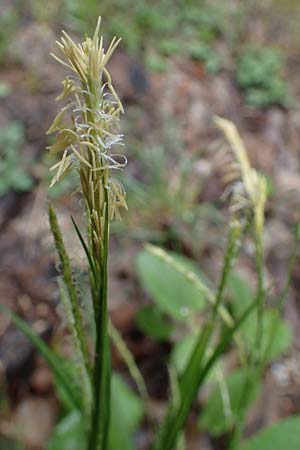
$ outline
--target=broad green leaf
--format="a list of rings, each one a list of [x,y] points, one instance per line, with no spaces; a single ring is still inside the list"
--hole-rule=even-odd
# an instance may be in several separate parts
[[[177,271],[166,262],[157,256],[145,250],[139,253],[137,260],[137,265],[138,273],[141,283],[161,310],[178,320],[184,320],[188,316],[190,312],[200,310],[204,307],[205,303],[203,294],[196,288],[194,284],[190,281],[182,274]],[[170,253],[171,256],[176,259],[176,262],[195,274],[203,280],[203,277],[195,264],[189,259],[177,254]]]
[[[199,424],[201,428],[209,431],[211,435],[216,436],[221,435],[230,430],[232,424],[232,420],[239,415],[240,411],[242,397],[247,389],[248,400],[246,406],[248,408],[253,404],[257,397],[259,390],[259,385],[251,383],[249,387],[245,387],[249,376],[251,381],[251,374],[249,374],[249,369],[239,369],[228,376],[226,382],[228,397],[230,401],[228,406],[225,405],[221,392],[220,386],[218,385],[212,390],[200,416]],[[230,415],[226,414],[226,406],[228,408]]]
[[[239,316],[238,315],[242,313],[242,311],[252,303],[254,299],[254,294],[252,289],[248,281],[244,277],[234,272],[229,275],[228,280],[227,287],[229,294],[234,310],[235,315]]]
[[[114,374],[112,379],[111,396],[111,418],[109,436],[109,450],[134,450],[133,435],[143,416],[143,407],[140,400],[130,389],[118,374]]]
[[[83,419],[81,414],[77,411],[74,411],[68,415],[56,426],[50,439],[46,447],[46,450],[81,450],[85,449],[85,436]]]
[[[277,311],[273,309],[269,308],[264,311],[263,324],[263,333],[262,344],[263,354],[268,350],[267,360],[270,361],[280,356],[282,353],[288,349],[292,342],[292,332],[288,323],[282,319],[277,319]],[[256,328],[257,320],[256,313],[253,313],[246,321],[242,330],[245,336],[250,353],[254,353],[256,349]],[[277,322],[275,335],[273,337],[273,322],[275,319]]]
[[[267,307],[264,309],[263,326],[263,339],[262,348],[264,353],[268,348],[268,359],[269,361],[277,357],[290,346],[292,339],[292,335],[291,330],[287,322],[279,318],[276,330],[275,337],[273,337],[273,322],[276,320],[277,312],[274,308]],[[251,304],[254,298],[254,294],[248,281],[244,278],[236,273],[230,275],[228,286],[229,294],[234,314],[234,316],[238,316],[244,308]],[[254,354],[256,350],[257,316],[256,310],[247,319],[244,323],[240,331],[244,338],[250,353]],[[269,348],[269,343],[271,344]]]
[[[295,416],[286,419],[259,432],[253,437],[248,440],[245,444],[241,446],[239,450],[285,450],[283,449],[292,450],[299,450],[300,446],[300,416]]]
[[[156,340],[161,341],[167,340],[170,336],[172,332],[173,328],[172,324],[165,319],[161,311],[157,308],[156,304],[144,307],[139,310],[136,316],[136,323],[139,329],[147,335]]]

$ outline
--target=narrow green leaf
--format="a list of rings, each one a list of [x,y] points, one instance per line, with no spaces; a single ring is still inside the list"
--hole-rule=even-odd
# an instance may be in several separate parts
[[[65,315],[72,338],[75,354],[75,365],[74,369],[77,374],[80,381],[80,389],[82,392],[82,401],[85,413],[88,418],[91,412],[92,402],[92,389],[90,377],[83,359],[81,350],[80,341],[77,335],[77,329],[72,310],[71,305],[72,304],[68,295],[68,292],[64,284],[62,279],[58,279],[58,283],[60,292],[60,298],[64,308]]]
[[[131,375],[136,384],[137,388],[142,399],[150,419],[151,419],[150,408],[150,401],[145,383],[142,375],[135,361],[133,356],[122,337],[118,330],[114,327],[113,323],[109,320],[109,334],[111,338],[113,343],[123,359],[126,364]]]
[[[193,402],[201,385],[203,384],[209,372],[229,345],[232,340],[234,335],[242,325],[246,319],[257,306],[256,300],[243,314],[233,327],[229,327],[221,337],[219,342],[212,354],[202,367],[196,364],[198,358],[194,358],[195,353],[186,369],[182,379],[180,380],[181,396],[181,405],[179,409],[169,408],[168,412],[152,448],[154,450],[172,450],[188,416]],[[200,345],[195,347],[195,352],[199,352],[199,349],[205,341],[205,335],[202,331],[202,340],[200,336]]]
[[[68,297],[70,301],[70,312],[72,315],[72,322],[74,323],[74,327],[76,331],[76,335],[75,339],[79,342],[74,344],[81,349],[82,364],[84,364],[87,372],[90,373],[91,370],[89,357],[88,348],[84,332],[83,322],[77,292],[73,280],[70,261],[64,245],[63,239],[54,208],[50,204],[49,209],[49,220],[51,229],[54,239],[57,252],[59,256],[63,278],[68,293]]]
[[[197,339],[197,334],[190,334],[177,342],[173,348],[171,355],[171,364],[177,369],[178,373],[182,373],[185,369],[190,359],[196,343]],[[217,372],[218,371],[222,370],[222,362],[218,361],[215,366],[211,371],[208,376],[207,381],[212,382],[216,380]],[[211,354],[211,349],[206,349],[206,358]]]
[[[17,316],[17,315],[10,311],[2,305],[0,305],[0,310],[9,316],[14,324],[19,328],[30,341],[33,345],[45,359],[49,366],[53,372],[61,388],[64,392],[66,396],[75,409],[81,410],[82,405],[78,399],[77,394],[73,389],[74,384],[67,374],[63,369],[60,358],[50,349],[47,345],[27,324],[27,323]]]
[[[86,243],[79,228],[76,223],[73,217],[71,215],[71,219],[76,232],[83,248],[87,258],[89,265],[91,271],[93,275],[94,281],[96,284],[97,278],[95,266],[92,255],[88,248]]]

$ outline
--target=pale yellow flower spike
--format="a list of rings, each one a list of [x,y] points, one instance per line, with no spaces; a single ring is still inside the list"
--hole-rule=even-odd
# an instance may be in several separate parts
[[[230,182],[239,174],[244,187],[245,193],[247,198],[250,202],[254,216],[254,220],[257,233],[261,234],[263,230],[266,199],[267,195],[267,189],[265,177],[264,177],[251,167],[246,149],[235,125],[230,121],[219,117],[215,117],[215,122],[217,126],[223,133],[229,144],[234,157],[237,164],[230,164],[235,168],[225,176]]]
[[[87,37],[82,43],[76,44],[72,38],[63,30],[61,40],[56,44],[63,55],[62,59],[53,54],[54,59],[70,70],[72,74],[63,81],[63,93],[56,98],[60,100],[68,99],[66,104],[57,115],[47,133],[56,133],[56,139],[49,149],[52,154],[59,156],[61,160],[50,168],[56,172],[51,182],[51,187],[56,183],[72,169],[76,169],[80,175],[82,195],[90,211],[92,234],[94,238],[95,248],[101,242],[105,212],[108,207],[108,216],[110,220],[121,217],[119,211],[120,207],[127,208],[125,191],[121,183],[111,177],[111,170],[120,169],[126,165],[126,158],[111,151],[114,146],[122,141],[122,136],[119,132],[120,115],[124,110],[121,102],[113,86],[112,80],[106,66],[121,39],[114,37],[105,52],[103,45],[103,38],[99,36],[101,19],[99,18],[92,38]]]

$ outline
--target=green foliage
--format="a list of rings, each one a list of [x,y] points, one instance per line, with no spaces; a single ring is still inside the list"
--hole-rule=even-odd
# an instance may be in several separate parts
[[[85,448],[85,436],[83,423],[81,414],[77,411],[72,411],[69,415],[65,416],[56,426],[48,443],[45,450],[61,450],[62,448],[65,450],[80,450]]]
[[[257,307],[257,302],[251,305],[236,322],[233,326],[227,328],[226,332],[221,335],[211,352],[209,357],[205,358],[208,345],[215,327],[216,322],[218,301],[217,306],[210,320],[205,325],[198,335],[197,341],[189,362],[186,368],[180,378],[178,388],[178,404],[170,403],[165,418],[153,445],[152,450],[172,450],[176,444],[178,438],[182,431],[187,418],[199,389],[205,381],[208,375],[230,343],[237,332],[251,312]],[[221,278],[223,280],[224,271]]]
[[[176,342],[172,351],[170,361],[172,366],[176,368],[177,373],[181,374],[186,368],[196,344],[197,340],[197,336],[194,332]],[[222,365],[222,361],[218,361],[208,374],[207,378],[207,382],[213,382],[218,378],[218,374],[223,371]],[[208,357],[210,352],[208,348],[206,352]]]
[[[251,383],[247,389],[247,401],[246,405],[242,405],[242,399],[245,394],[245,388],[247,381],[252,378],[251,371],[247,368],[239,369],[229,375],[225,381],[223,389],[226,389],[224,397],[222,391],[222,386],[219,384],[212,390],[202,411],[199,420],[200,429],[208,430],[212,436],[219,436],[231,430],[238,416],[242,412],[241,408],[242,406],[248,408],[255,402],[259,392],[259,385],[256,383]],[[229,398],[225,398],[227,394]]]
[[[269,307],[264,309],[263,318],[262,349],[263,353],[267,353],[268,361],[277,358],[281,354],[288,349],[292,341],[292,333],[288,323],[278,317],[278,313],[276,309]],[[228,287],[230,297],[233,310],[235,315],[238,316],[244,308],[248,306],[253,302],[254,296],[251,286],[246,279],[234,272],[230,277]],[[251,355],[255,355],[256,349],[257,318],[257,314],[254,312],[245,322],[240,331],[246,344],[248,350]],[[273,331],[274,321],[276,321],[276,334],[274,340]]]
[[[179,232],[183,238],[183,227],[188,228],[187,239],[191,239],[191,228],[195,227],[198,231],[200,213],[206,207],[198,203],[198,198],[202,183],[193,183],[193,160],[187,160],[183,154],[179,141],[174,142],[174,134],[177,135],[176,129],[171,124],[166,132],[172,132],[172,143],[166,136],[166,145],[143,149],[136,149],[136,160],[140,172],[145,175],[143,181],[129,176],[122,180],[128,193],[128,201],[130,210],[134,210],[138,216],[138,225],[144,229],[144,235],[157,233],[162,236],[162,224],[167,223],[171,224],[164,233],[166,238],[175,239]],[[170,153],[165,149],[170,146]]]
[[[130,52],[137,53],[143,50],[146,62],[153,71],[164,71],[166,64],[163,55],[168,56],[176,54],[193,54],[192,56],[203,61],[208,72],[215,73],[219,70],[220,66],[219,60],[212,47],[217,38],[222,34],[226,36],[229,28],[227,25],[229,18],[233,19],[236,14],[219,4],[213,4],[206,0],[201,1],[177,2],[170,0],[161,0],[154,5],[144,0],[137,2],[130,0],[105,0],[100,3],[96,0],[90,0],[83,5],[80,0],[73,1],[65,0],[65,8],[67,13],[73,20],[74,25],[83,31],[87,31],[95,16],[110,17],[109,24],[103,24],[110,36],[122,36],[123,44]],[[193,46],[194,50],[190,51]]]
[[[289,450],[299,450],[300,434],[300,416],[294,416],[286,419],[261,431],[251,438],[243,445],[241,446],[239,450],[282,450],[286,448]]]
[[[145,333],[157,340],[167,340],[176,337],[175,325],[179,325],[184,332],[194,329],[176,344],[171,355],[171,395],[162,424],[155,434],[152,450],[173,450],[182,436],[185,425],[199,390],[210,377],[210,381],[218,379],[219,385],[212,390],[200,418],[200,426],[215,436],[243,427],[243,421],[246,411],[255,401],[266,362],[278,356],[288,347],[291,341],[291,331],[285,322],[280,319],[278,310],[265,307],[265,287],[263,268],[263,246],[257,233],[253,240],[256,252],[258,289],[255,295],[244,278],[231,273],[234,264],[238,258],[244,235],[248,230],[240,220],[241,211],[230,223],[221,272],[216,287],[212,288],[194,262],[178,254],[148,247],[137,256],[137,268],[140,282],[154,301],[154,305],[143,308],[137,314],[137,325]],[[72,266],[65,247],[54,209],[49,210],[50,224],[61,266],[62,277],[59,281],[61,300],[65,308],[65,314],[75,349],[74,361],[64,362],[21,320],[11,313],[12,320],[45,358],[53,372],[59,400],[64,407],[62,419],[56,427],[46,450],[121,450],[135,450],[134,436],[149,405],[146,388],[133,358],[117,330],[109,323],[107,307],[107,268],[109,233],[108,219],[110,195],[107,186],[108,174],[102,190],[94,191],[93,178],[99,167],[80,179],[82,191],[89,184],[94,195],[86,197],[86,238],[72,218],[75,231],[86,257],[91,300],[89,309],[95,332],[91,344],[85,328],[88,308],[77,287]],[[214,42],[221,33],[225,33],[222,9],[203,0],[201,5],[195,1],[173,3],[169,0],[162,0],[157,10],[143,1],[131,3],[126,0],[97,1],[89,0],[84,4],[79,1],[65,3],[77,26],[86,25],[98,10],[104,15],[116,14],[109,25],[114,34],[122,34],[129,49],[138,51],[145,46],[145,54],[163,63],[162,55],[173,55],[183,51],[203,62],[207,70],[214,73],[220,70],[221,63],[213,49]],[[142,207],[149,206],[148,215],[157,218],[157,211],[193,223],[198,202],[199,185],[188,181],[193,163],[182,156],[182,149],[172,134],[172,145],[180,147],[173,159],[179,162],[177,183],[169,182],[170,165],[163,147],[147,153],[149,171],[145,170],[147,186],[135,180],[131,180],[132,191],[138,193]],[[266,104],[266,99],[278,102],[278,83],[265,83],[266,73],[272,72],[278,77],[280,66],[269,56],[264,68],[247,71],[248,78],[242,74],[238,82],[258,104]],[[222,379],[222,357],[237,336],[247,348],[245,366]],[[119,352],[123,357],[142,397],[144,405],[117,374],[111,375],[109,334]],[[19,149],[23,135],[15,129],[4,139],[2,147],[14,146]],[[259,344],[269,360],[257,359],[257,336],[260,322],[263,327]],[[103,202],[103,208],[94,209],[96,191]],[[240,60],[238,64],[247,69],[251,57],[247,62]],[[162,43],[154,49],[157,38]],[[255,438],[247,443],[245,448],[255,442]],[[85,160],[87,168],[92,164]],[[89,107],[83,111],[86,116]]]
[[[246,102],[252,106],[264,107],[274,104],[286,105],[288,100],[288,89],[287,84],[282,77],[283,67],[283,61],[280,52],[269,48],[249,46],[245,48],[243,52],[239,57],[237,61],[236,76],[237,81],[240,87],[244,90]]]
[[[25,141],[24,134],[24,128],[21,122],[15,121],[5,127],[0,129],[0,196],[4,195],[11,189],[18,191],[26,191],[30,190],[33,184],[33,181],[27,170],[26,164],[21,152],[21,149]]]
[[[182,338],[176,342],[172,350],[170,357],[170,361],[171,365],[175,368],[178,374],[181,374],[186,368],[192,355],[194,349],[197,343],[197,334],[194,332],[188,334],[183,338]],[[212,369],[208,376],[207,381],[211,381],[215,380],[216,376],[216,372],[221,369],[221,365],[222,365],[221,361],[216,364],[216,368]],[[206,352],[206,357],[209,357],[210,351],[208,348]]]
[[[132,150],[136,165],[135,176],[131,175],[122,177],[122,182],[126,188],[129,211],[125,220],[118,224],[118,232],[130,232],[136,239],[158,243],[163,247],[165,243],[174,250],[179,252],[184,248],[189,248],[196,259],[200,256],[204,243],[213,236],[217,225],[224,225],[224,217],[213,203],[199,202],[199,197],[204,186],[204,180],[197,172],[197,160],[192,156],[188,159],[182,149],[182,144],[179,131],[181,124],[169,123],[163,128],[162,145],[148,148],[133,147]]]
[[[136,316],[136,323],[139,329],[147,335],[156,340],[161,341],[167,340],[170,336],[172,332],[173,328],[172,323],[168,322],[159,309],[155,306],[145,306],[139,310]]]
[[[20,443],[8,438],[4,437],[5,436],[0,436],[0,449],[7,450],[24,450],[24,446]]]
[[[72,390],[78,399],[78,406],[82,407],[82,402],[80,378],[75,375],[78,371],[77,366],[73,360],[66,360],[62,358],[61,359],[58,354],[56,354],[63,372]],[[74,403],[72,399],[66,390],[64,384],[62,384],[59,377],[53,371],[53,380],[54,384],[55,392],[60,404],[61,408],[61,412],[65,415],[70,413],[74,411]],[[38,347],[36,347],[36,351],[40,352]],[[54,351],[50,347],[49,345],[50,351]],[[49,365],[50,369],[52,367]]]
[[[141,402],[136,395],[132,392],[124,381],[115,373],[112,378],[112,415],[109,436],[109,450],[120,450],[120,448],[127,450],[134,450],[133,435],[141,421],[143,416],[143,407]],[[81,416],[77,411],[73,411],[59,422],[55,428],[48,444],[46,450],[84,450],[86,441],[84,424]]]
[[[176,343],[171,354],[171,362],[178,372],[179,373],[183,372],[187,365],[191,356],[194,347],[195,347],[197,340],[197,334],[190,334]]]
[[[143,405],[137,396],[129,389],[127,385],[120,376],[114,375],[112,378],[112,390],[111,409],[112,413],[109,437],[109,450],[120,450],[121,448],[125,450],[134,450],[133,439],[133,435],[137,428],[141,422],[143,415]]]
[[[145,58],[145,62],[147,66],[150,70],[154,72],[161,73],[166,72],[168,65],[166,59],[161,55],[155,52],[149,52],[146,56]]]
[[[174,269],[166,262],[162,260],[157,256],[152,254],[145,250],[139,253],[137,260],[137,267],[140,280],[143,286],[147,291],[160,309],[175,319],[180,320],[185,320],[191,311],[200,311],[205,306],[204,297],[194,285],[186,279],[186,277]],[[172,254],[178,263],[183,265],[187,269],[201,278],[202,276],[198,268],[194,265],[192,261],[180,255]]]
[[[10,95],[12,89],[10,84],[9,84],[5,82],[0,82],[0,99],[6,98],[9,94]]]
[[[84,330],[83,318],[81,312],[79,299],[76,287],[73,279],[70,261],[66,250],[64,244],[62,236],[54,209],[50,205],[49,210],[49,217],[50,227],[53,235],[56,248],[60,261],[62,273],[62,279],[59,281],[60,295],[69,329],[72,335],[74,348],[76,356],[75,358],[77,363],[75,367],[77,371],[80,382],[82,386],[82,402],[87,417],[89,417],[92,403],[91,369],[91,365],[88,350],[88,346]]]
[[[67,398],[70,405],[75,409],[81,410],[82,405],[78,397],[78,391],[74,388],[75,384],[70,377],[68,371],[64,370],[64,365],[61,360],[51,348],[33,331],[29,325],[16,315],[8,310],[2,305],[0,305],[0,310],[4,313],[8,314],[13,323],[20,329],[33,345],[45,359],[52,371],[55,377],[60,390],[63,391],[65,398]]]
[[[206,380],[209,374],[221,357],[222,353],[226,350],[233,337],[243,324],[251,312],[257,308],[257,301],[254,301],[243,313],[237,320],[220,333],[216,339],[212,339],[217,327],[219,315],[219,310],[222,303],[230,272],[234,261],[238,252],[241,229],[240,225],[235,220],[230,226],[227,238],[222,270],[220,275],[211,313],[197,334],[197,338],[188,362],[179,379],[178,386],[178,400],[177,404],[170,403],[165,418],[154,443],[153,450],[170,450],[174,448],[178,438],[181,433],[199,389]]]
[[[215,51],[211,48],[205,44],[197,43],[191,43],[188,48],[189,53],[192,58],[203,62],[205,68],[208,73],[215,74],[219,72],[221,68],[221,63],[220,59]]]
[[[281,354],[289,348],[292,342],[292,334],[291,329],[288,323],[278,317],[278,313],[275,309],[268,308],[264,311],[263,324],[262,349],[264,355],[266,352],[268,361],[278,358]],[[245,335],[245,337],[250,353],[254,354],[256,345],[256,316],[254,315],[248,318],[244,326],[242,331]],[[274,320],[278,320],[275,337],[272,338],[272,332]]]
[[[1,6],[0,25],[0,63],[4,62],[7,55],[7,50],[10,43],[11,38],[17,26],[19,21],[19,17],[17,8],[12,4],[8,4],[14,2],[8,2]]]

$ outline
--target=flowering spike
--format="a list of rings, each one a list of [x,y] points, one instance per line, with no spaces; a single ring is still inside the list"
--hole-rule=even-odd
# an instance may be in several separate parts
[[[230,181],[237,180],[234,185],[234,203],[231,211],[237,211],[250,206],[253,212],[256,232],[261,235],[264,224],[264,218],[267,190],[266,181],[264,177],[251,167],[246,149],[235,125],[230,121],[217,116],[214,121],[218,127],[223,133],[227,140],[230,146],[230,150],[234,157],[234,161],[230,161],[225,165],[226,171],[225,180]]]
[[[88,207],[91,220],[91,234],[94,245],[94,256],[101,261],[100,243],[104,237],[98,234],[103,232],[102,222],[107,208],[109,220],[120,217],[119,207],[126,207],[126,194],[122,185],[111,177],[111,171],[125,166],[127,161],[125,156],[111,152],[111,148],[117,144],[121,144],[123,135],[119,133],[120,119],[120,114],[124,112],[121,102],[112,84],[112,80],[106,65],[121,40],[114,37],[105,52],[103,45],[103,39],[99,35],[101,19],[99,17],[92,40],[87,37],[82,43],[76,44],[64,30],[61,39],[57,44],[63,55],[62,59],[52,55],[58,62],[74,73],[64,80],[62,94],[58,96],[57,100],[68,99],[68,104],[62,108],[54,120],[47,133],[56,133],[56,141],[49,147],[51,154],[62,155],[60,161],[51,167],[56,172],[51,182],[51,186],[58,182],[64,175],[73,169],[79,170],[81,185],[81,192]],[[68,117],[70,125],[65,125]]]

